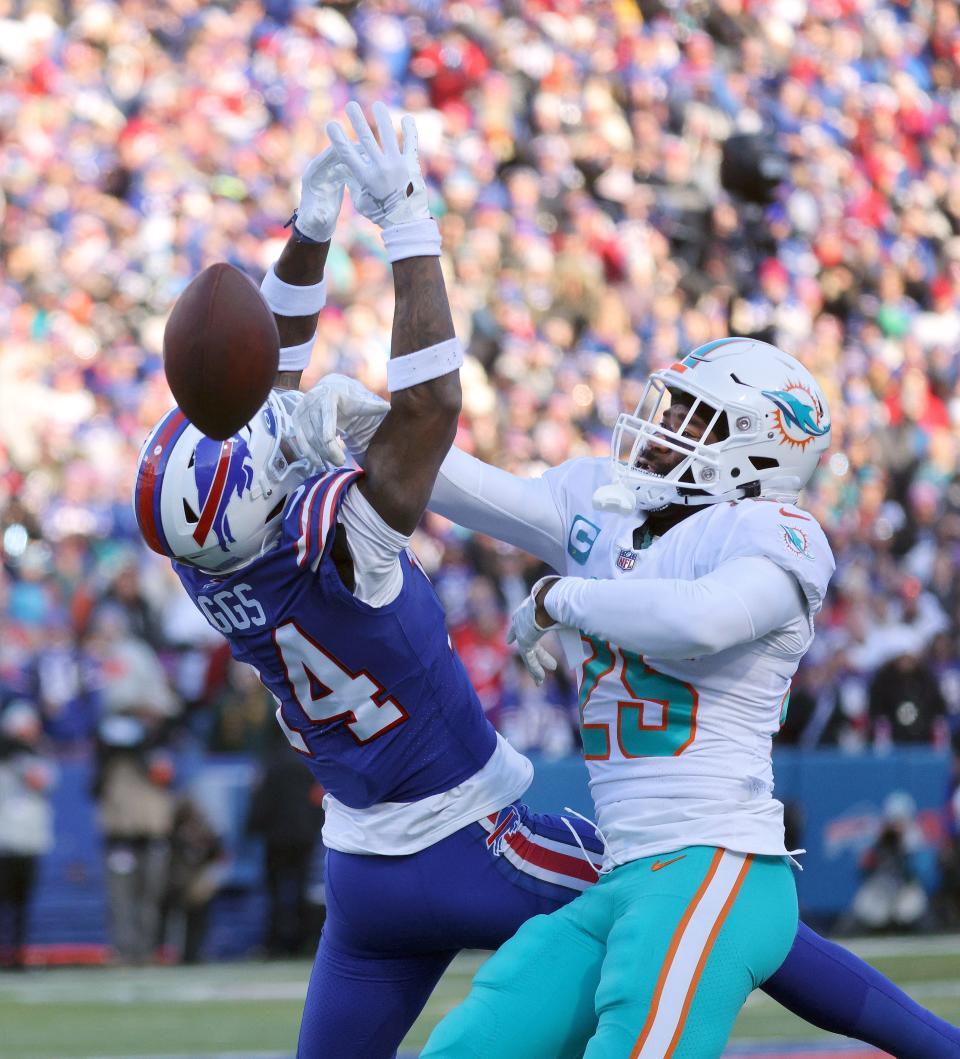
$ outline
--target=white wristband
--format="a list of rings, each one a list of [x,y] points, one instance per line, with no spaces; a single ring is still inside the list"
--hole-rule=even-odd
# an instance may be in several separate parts
[[[275,315],[291,317],[315,315],[326,305],[326,283],[325,279],[314,285],[303,286],[290,284],[278,278],[275,271],[275,266],[271,266],[265,275],[260,287],[261,293]]]
[[[409,258],[430,256],[440,257],[442,242],[437,222],[431,217],[425,219],[401,224],[385,229],[381,233],[388,258],[391,263]]]
[[[309,365],[315,340],[312,336],[308,341],[296,346],[281,347],[279,351],[278,371],[302,371]]]
[[[387,367],[387,389],[392,393],[439,377],[459,369],[464,360],[463,348],[459,339],[455,337],[437,344],[389,361]]]

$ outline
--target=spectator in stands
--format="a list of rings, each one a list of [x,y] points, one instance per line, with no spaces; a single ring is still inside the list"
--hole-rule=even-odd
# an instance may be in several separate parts
[[[947,930],[955,930],[960,923],[960,785],[954,780],[954,788],[945,808],[945,834],[938,858],[940,874],[940,886],[936,896],[936,906],[940,922]]]
[[[249,753],[260,754],[269,740],[269,736],[276,723],[274,716],[276,704],[253,668],[230,657],[226,664],[226,673],[223,685],[213,696],[206,712],[209,723],[206,745],[212,753]]]
[[[451,630],[451,640],[466,668],[472,684],[491,723],[500,729],[506,693],[505,683],[512,669],[512,652],[506,642],[507,619],[492,582],[486,578],[479,578],[473,581],[468,594],[466,620]]]
[[[105,605],[98,609],[93,619],[91,635],[87,638],[86,646],[96,659],[99,667],[101,708],[104,713],[144,713],[153,718],[170,719],[179,713],[180,705],[173,693],[159,658],[148,643],[131,632],[125,612],[114,605]]]
[[[501,724],[502,732],[514,747],[523,752],[541,751],[546,758],[558,758],[570,755],[576,750],[580,738],[579,723],[579,711],[569,699],[561,685],[553,685],[545,695],[534,683],[519,658],[514,656],[509,667],[509,692],[506,697],[506,707]],[[559,641],[551,645],[559,655]]]
[[[223,843],[195,798],[183,793],[176,801],[170,838],[170,858],[166,892],[163,903],[161,936],[167,944],[173,943],[180,963],[193,964],[199,961],[206,932],[210,904],[219,886],[222,873],[224,852]]]
[[[308,891],[311,869],[323,819],[322,802],[324,792],[304,763],[289,752],[289,746],[279,733],[271,738],[258,784],[252,794],[247,826],[249,832],[262,837],[264,848],[264,878],[268,894],[267,954],[276,957],[304,955],[313,951],[317,943],[308,906]]]
[[[22,699],[13,699],[0,713],[0,967],[23,968],[26,957],[27,925],[39,858],[51,848],[53,843],[53,815],[49,796],[56,770],[41,744],[42,731],[39,714],[31,703]]]
[[[124,616],[126,629],[129,635],[146,644],[155,652],[165,645],[156,609],[148,598],[144,588],[137,554],[132,551],[121,556],[114,569],[109,572],[110,581],[97,604],[116,608]]]
[[[931,744],[936,737],[941,746],[946,744],[948,732],[945,703],[937,680],[928,661],[909,647],[882,666],[876,673],[870,687],[869,707],[875,740],[900,744]]]
[[[164,738],[165,717],[147,709],[108,712],[100,722],[97,737],[93,793],[96,799],[105,846],[111,937],[118,961],[127,964],[144,964],[152,958],[159,941],[160,906],[167,888],[175,799],[171,788],[174,777],[173,760]]]
[[[916,807],[911,797],[903,792],[895,792],[888,797],[884,805],[881,831],[871,848],[864,855],[861,863],[864,879],[853,902],[853,915],[861,926],[871,930],[913,930],[920,925],[927,911],[928,899],[921,880],[921,850],[923,838],[916,820]]]

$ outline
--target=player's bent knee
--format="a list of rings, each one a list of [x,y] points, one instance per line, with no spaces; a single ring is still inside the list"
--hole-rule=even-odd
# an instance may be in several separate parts
[[[488,1045],[491,1038],[491,1028],[496,1022],[493,1011],[475,997],[470,995],[461,1005],[454,1009],[436,1026],[421,1054],[421,1059],[480,1059],[489,1054]],[[498,1053],[502,1058],[502,1052],[498,1048]]]

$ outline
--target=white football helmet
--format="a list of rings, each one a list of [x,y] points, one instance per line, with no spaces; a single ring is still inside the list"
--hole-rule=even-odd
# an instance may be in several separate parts
[[[628,515],[637,510],[657,510],[672,504],[704,505],[751,496],[763,496],[794,503],[830,442],[830,416],[823,393],[809,372],[796,359],[770,344],[747,338],[732,337],[705,343],[676,363],[651,375],[636,411],[619,415],[614,429],[612,447],[613,482],[595,491],[595,507]],[[663,476],[637,465],[649,448],[670,450],[684,457]],[[688,409],[681,421],[673,417],[668,428],[663,421],[664,414],[674,401]]]
[[[280,517],[289,494],[307,477],[324,466],[299,451],[293,439],[292,412],[303,395],[294,391],[274,391],[251,421],[236,434],[222,442],[207,437],[177,408],[166,414],[150,434],[140,452],[134,496],[134,510],[145,541],[153,551],[209,572],[224,573],[237,569],[263,553],[280,535]]]

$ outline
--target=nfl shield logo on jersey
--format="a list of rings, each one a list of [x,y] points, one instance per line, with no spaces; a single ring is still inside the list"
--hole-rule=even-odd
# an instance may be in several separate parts
[[[624,548],[620,550],[616,563],[617,567],[628,572],[632,570],[635,566],[637,558],[637,554],[633,550]]]

